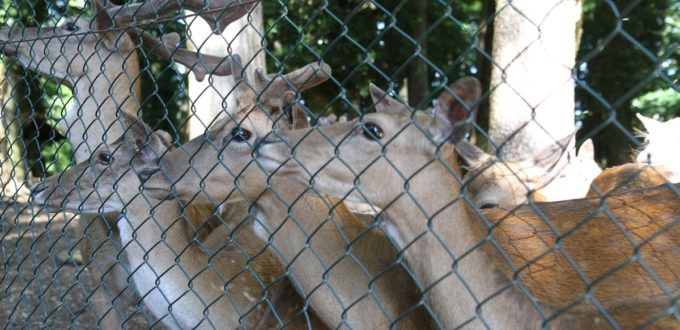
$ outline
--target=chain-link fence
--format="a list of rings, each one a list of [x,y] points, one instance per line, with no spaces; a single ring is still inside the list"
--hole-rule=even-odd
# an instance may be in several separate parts
[[[4,327],[333,328],[679,328],[677,301],[680,290],[680,200],[678,143],[680,7],[675,1],[440,1],[261,1],[240,0],[113,2],[6,0],[0,10],[2,129],[0,133],[2,198],[1,233],[0,319]]]

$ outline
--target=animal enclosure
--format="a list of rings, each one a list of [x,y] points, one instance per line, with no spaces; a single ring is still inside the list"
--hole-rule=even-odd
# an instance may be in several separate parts
[[[0,229],[0,322],[4,327],[199,328],[464,328],[680,328],[680,153],[679,85],[680,5],[676,1],[552,0],[479,0],[261,1],[257,0],[37,1],[4,0],[0,12],[0,182],[2,190]]]

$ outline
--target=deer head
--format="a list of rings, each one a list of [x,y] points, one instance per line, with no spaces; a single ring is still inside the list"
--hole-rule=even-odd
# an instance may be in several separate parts
[[[166,151],[171,143],[170,135],[163,131],[151,131],[149,127],[136,117],[123,113],[123,120],[128,128],[124,136],[109,145],[102,146],[95,151],[88,161],[80,163],[61,174],[46,179],[33,190],[33,203],[44,205],[49,213],[64,210],[88,214],[98,214],[110,212],[120,212],[129,201],[129,196],[134,196],[139,193],[139,174],[154,166],[162,153]]]
[[[537,201],[545,201],[539,190],[553,179],[555,167],[566,151],[569,142],[573,137],[572,133],[552,145],[540,151],[531,159],[519,162],[515,161],[504,161],[488,154],[466,141],[462,140],[456,144],[456,151],[468,168],[468,172],[465,178],[470,196],[479,209],[498,207],[508,208],[525,203],[530,199]]]
[[[389,191],[403,191],[404,181],[420,171],[430,160],[420,156],[438,150],[438,146],[447,141],[459,141],[467,128],[463,119],[467,118],[479,97],[479,83],[473,78],[464,78],[455,82],[451,87],[456,96],[442,95],[434,108],[428,111],[411,111],[407,105],[373,85],[369,88],[375,104],[376,113],[371,113],[354,120],[321,127],[310,131],[302,130],[285,132],[283,142],[270,137],[258,150],[258,162],[271,171],[284,164],[297,163],[296,158],[301,160],[299,166],[284,166],[279,170],[285,173],[291,171],[300,176],[314,179],[316,188],[334,196],[344,196],[351,202],[369,202],[382,208],[397,197],[383,193]],[[268,149],[288,149],[288,154],[283,152],[276,156]],[[392,175],[402,178],[401,180],[382,180]],[[287,158],[293,148],[294,159]]]
[[[181,200],[208,200],[212,202],[216,199],[224,200],[228,197],[237,199],[242,198],[240,194],[224,187],[229,183],[235,183],[234,188],[238,187],[250,191],[263,191],[266,187],[266,177],[253,161],[251,155],[256,144],[276,127],[283,129],[299,128],[308,125],[304,110],[296,101],[294,90],[304,90],[317,85],[329,78],[332,69],[326,64],[313,63],[285,75],[264,75],[260,72],[252,83],[245,77],[243,69],[238,61],[234,61],[232,70],[237,81],[236,96],[238,110],[236,114],[218,121],[202,136],[188,142],[164,156],[160,170],[144,184],[150,195],[161,198],[168,195],[171,189]],[[247,185],[258,185],[248,189]],[[168,183],[173,183],[172,189]],[[248,173],[244,173],[249,166]]]

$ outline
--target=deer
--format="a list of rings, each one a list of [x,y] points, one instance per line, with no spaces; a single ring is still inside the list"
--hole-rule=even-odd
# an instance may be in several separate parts
[[[657,167],[662,166],[672,174],[669,180],[672,182],[680,182],[680,160],[676,152],[672,151],[680,140],[678,133],[680,126],[680,118],[674,118],[665,122],[661,122],[638,113],[637,116],[645,128],[646,132],[641,132],[646,142],[644,149],[639,152],[636,157],[637,162],[646,164]]]
[[[70,210],[75,212],[96,213],[105,210],[122,214],[117,223],[133,281],[144,303],[157,319],[170,329],[203,328],[257,328],[268,309],[268,300],[280,290],[292,289],[289,282],[281,281],[283,270],[276,260],[266,252],[262,254],[256,244],[226,244],[223,235],[210,235],[203,244],[190,241],[191,224],[185,219],[179,203],[174,200],[161,200],[150,197],[140,190],[141,184],[139,174],[155,166],[159,156],[169,148],[170,142],[163,131],[153,131],[140,120],[129,114],[123,114],[127,127],[125,135],[115,142],[97,149],[90,160],[77,165],[62,174],[45,179],[33,192],[34,202],[45,206],[50,211]],[[284,322],[293,321],[292,328],[305,328],[309,325],[321,326],[313,316],[299,316],[299,309],[292,308],[277,316]],[[288,299],[279,302],[285,306],[303,306],[299,296],[282,293]],[[276,312],[279,306],[272,306],[272,312]]]
[[[419,288],[413,284],[408,272],[400,263],[396,250],[380,228],[369,227],[352,213],[338,200],[310,191],[306,185],[281,177],[268,178],[252,157],[255,145],[275,128],[283,130],[308,126],[304,110],[296,100],[296,94],[284,88],[292,81],[304,81],[292,74],[278,80],[258,73],[253,81],[249,81],[239,68],[232,69],[237,82],[236,98],[239,111],[235,116],[215,122],[204,136],[196,138],[165,154],[156,173],[144,181],[144,191],[157,198],[175,197],[181,200],[200,199],[219,200],[228,203],[245,199],[252,204],[257,236],[269,244],[298,291],[318,317],[330,328],[347,327],[362,329],[380,329],[395,326],[407,328],[430,328],[435,327],[427,310],[419,305]],[[331,68],[324,64],[313,68],[325,80]],[[273,104],[282,94],[284,102],[278,108],[272,109]],[[288,109],[289,116],[280,115],[282,109]],[[319,78],[308,78],[309,83],[317,83]]]
[[[509,208],[529,202],[549,201],[547,197],[542,194],[542,189],[557,177],[563,175],[563,170],[573,171],[574,167],[562,168],[559,161],[563,158],[573,134],[570,134],[538,152],[530,159],[522,161],[505,161],[487,153],[464,139],[456,143],[456,153],[462,161],[467,172],[464,177],[468,193],[478,208],[483,209],[498,207]],[[587,160],[592,159],[593,151],[592,140],[586,140],[581,147],[573,163],[588,164],[581,159]],[[598,168],[586,175],[587,178],[600,169]],[[575,178],[579,173],[573,173],[568,177]],[[575,169],[584,167],[577,165]],[[585,197],[585,193],[578,197]]]
[[[625,200],[613,200],[606,205],[633,238],[631,242],[605,213],[600,211],[602,200],[590,199],[538,204],[538,208],[554,221],[549,225],[529,206],[520,207],[514,214],[497,208],[481,215],[471,207],[471,202],[462,189],[461,173],[456,161],[455,145],[461,138],[457,114],[439,110],[433,112],[413,111],[372,84],[372,94],[383,95],[376,106],[376,113],[368,113],[352,121],[303,130],[277,131],[258,143],[255,161],[273,177],[280,176],[289,177],[321,193],[353,201],[366,201],[381,208],[386,216],[381,224],[399,248],[420,286],[425,289],[425,298],[443,328],[460,327],[514,329],[553,326],[563,328],[604,327],[608,321],[628,328],[654,322],[657,315],[666,316],[657,321],[660,327],[677,327],[678,321],[671,310],[680,286],[680,253],[677,248],[680,227],[677,223],[680,212],[679,197],[668,187],[662,194],[631,194],[632,206]],[[591,301],[615,316],[605,321],[596,309],[585,306]],[[640,248],[639,263],[628,259]],[[588,284],[594,287],[593,292],[583,289]],[[508,259],[504,251],[516,254]],[[572,313],[563,316],[562,308]],[[574,307],[580,297],[584,302]]]
[[[124,129],[119,120],[121,113],[136,114],[141,100],[139,81],[139,56],[136,49],[139,45],[146,50],[185,65],[201,80],[207,74],[228,75],[231,68],[228,59],[195,53],[175,47],[178,38],[176,34],[170,34],[162,41],[134,28],[125,29],[134,18],[139,22],[153,20],[167,15],[178,8],[179,3],[175,1],[147,1],[140,4],[119,6],[104,6],[101,0],[93,1],[96,16],[92,21],[76,16],[67,18],[64,23],[51,29],[41,28],[0,28],[0,40],[3,44],[1,51],[16,59],[27,68],[73,87],[74,104],[58,124],[58,128],[65,133],[74,150],[75,162],[82,162],[89,159],[92,149],[120,138]],[[97,278],[103,279],[104,285],[94,291],[92,301],[97,316],[105,329],[119,329],[126,318],[122,313],[123,306],[132,306],[131,299],[125,292],[127,274],[117,259],[119,237],[115,223],[88,217],[80,221],[82,229],[80,234],[86,237],[80,247],[86,268]],[[185,1],[182,5],[197,12],[215,27],[220,29],[247,12],[243,7],[235,6],[233,1],[214,1]],[[207,212],[196,209],[193,219],[204,219]],[[224,9],[219,12],[200,10],[205,6]],[[93,254],[95,246],[98,258],[94,261],[89,258]],[[243,4],[248,9],[252,2]]]

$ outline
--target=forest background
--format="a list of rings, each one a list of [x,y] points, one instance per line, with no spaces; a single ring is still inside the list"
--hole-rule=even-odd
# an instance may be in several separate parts
[[[482,81],[485,94],[476,119],[477,134],[484,134],[489,128],[489,102],[492,55],[493,25],[489,23],[495,11],[493,0],[460,1],[410,0],[353,1],[291,0],[261,2],[261,17],[264,28],[262,43],[268,72],[284,72],[321,59],[333,67],[333,79],[303,96],[306,109],[315,114],[347,114],[350,118],[370,109],[368,82],[399,91],[400,96],[416,108],[426,108],[448,83],[462,76],[473,75]],[[585,0],[582,6],[582,19],[578,27],[577,64],[572,70],[576,80],[575,121],[580,128],[577,145],[587,138],[594,139],[597,160],[603,167],[627,162],[641,141],[631,138],[631,132],[641,128],[636,112],[665,121],[679,115],[680,101],[677,78],[680,59],[680,4],[672,0],[623,1]],[[73,101],[69,87],[24,69],[17,61],[3,55],[0,76],[3,86],[3,149],[19,160],[12,169],[14,175],[39,177],[60,172],[72,164],[71,147],[53,127]],[[189,97],[186,69],[154,56],[142,56],[143,99],[141,113],[149,125],[171,132],[179,143],[187,139],[188,118],[198,109],[192,109]],[[0,23],[10,26],[55,26],[67,16],[85,13],[90,3],[83,0],[31,0],[23,1],[3,0]],[[187,32],[187,20],[173,20],[157,25],[155,33],[179,32],[184,37]]]

